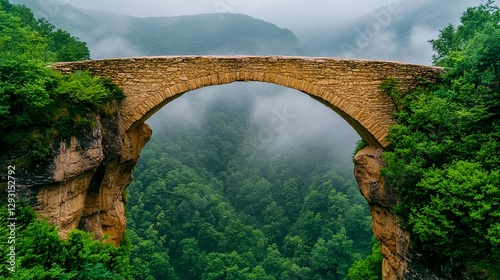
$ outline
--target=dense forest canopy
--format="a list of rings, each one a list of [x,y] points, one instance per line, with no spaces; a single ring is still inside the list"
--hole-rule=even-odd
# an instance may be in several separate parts
[[[400,94],[400,108],[395,114],[398,124],[391,129],[389,138],[392,144],[384,155],[388,167],[383,171],[388,186],[400,190],[400,203],[396,209],[403,225],[411,231],[413,244],[428,256],[433,256],[434,265],[439,266],[443,261],[451,258],[465,262],[468,270],[486,273],[490,279],[500,279],[500,68],[500,10],[491,0],[484,4],[467,10],[462,14],[460,26],[449,25],[440,32],[439,38],[430,41],[436,53],[433,58],[434,63],[447,68],[443,83],[432,89]]]

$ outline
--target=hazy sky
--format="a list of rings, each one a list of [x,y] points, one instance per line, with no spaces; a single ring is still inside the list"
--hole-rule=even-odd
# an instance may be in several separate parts
[[[239,82],[230,84],[208,87],[191,91],[169,103],[158,112],[153,115],[147,122],[152,128],[154,133],[164,129],[168,131],[177,125],[189,125],[197,129],[203,121],[204,111],[210,104],[220,102],[235,103],[240,99],[249,101],[248,106],[250,113],[249,125],[255,127],[257,141],[250,143],[257,152],[270,151],[287,151],[313,144],[324,149],[326,153],[338,155],[337,159],[349,164],[351,154],[354,148],[355,143],[359,138],[355,131],[338,115],[334,111],[301,92],[272,84],[255,82]]]
[[[171,16],[191,14],[225,12],[242,13],[263,19],[276,21],[281,18],[295,19],[305,17],[312,18],[331,17],[350,18],[357,15],[362,15],[390,2],[387,1],[361,0],[357,0],[353,6],[352,1],[340,0],[225,0],[143,0],[139,1],[135,0],[87,0],[83,1],[71,0],[64,0],[69,4],[80,7],[94,9],[100,9],[112,12],[142,17],[147,16]]]
[[[204,13],[217,13],[221,12],[242,13],[274,23],[281,27],[293,29],[303,29],[333,22],[341,24],[365,15],[383,7],[397,7],[397,13],[406,11],[406,12],[427,6],[431,7],[435,11],[441,11],[447,13],[440,16],[445,17],[453,17],[457,11],[461,11],[467,6],[477,5],[481,0],[443,0],[439,1],[431,0],[336,0],[140,0],[87,0],[83,1],[73,0],[62,0],[74,6],[91,9],[96,9],[121,14],[125,14],[139,17],[154,16],[167,16],[188,15]]]
[[[457,24],[462,12],[468,7],[480,4],[481,0],[363,0],[350,1],[346,0],[165,0],[87,0],[83,1],[73,0],[62,0],[69,4],[78,7],[141,17],[190,15],[204,13],[243,13],[275,24],[293,31],[315,56],[336,56],[372,59],[395,60],[425,64],[429,64],[432,50],[427,40],[438,36],[438,31],[449,23]],[[362,40],[365,34],[370,35],[363,49],[353,48],[357,41]],[[407,30],[403,38],[394,29]],[[349,50],[339,50],[340,44],[349,45]]]

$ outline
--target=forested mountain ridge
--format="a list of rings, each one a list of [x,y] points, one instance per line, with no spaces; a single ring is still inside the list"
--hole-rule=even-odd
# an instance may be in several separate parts
[[[39,1],[13,0],[12,2],[26,5],[31,8],[36,16],[45,18],[58,27],[68,31],[88,43],[93,58],[100,58],[122,56],[142,56],[196,54],[200,55],[209,54],[236,54],[259,55],[265,54],[296,55],[305,55],[307,51],[293,33],[287,29],[280,28],[273,24],[241,14],[208,14],[187,16],[138,18],[104,13],[76,8],[58,1]]]

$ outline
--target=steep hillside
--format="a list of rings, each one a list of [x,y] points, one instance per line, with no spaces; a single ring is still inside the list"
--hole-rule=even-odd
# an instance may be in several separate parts
[[[37,17],[43,17],[58,27],[68,31],[87,42],[93,58],[101,58],[113,56],[164,55],[197,54],[243,54],[258,55],[262,54],[299,55],[305,55],[306,51],[297,38],[290,30],[280,28],[273,24],[241,14],[209,14],[188,16],[139,18],[115,15],[87,10],[82,10],[57,1],[42,1],[12,0],[11,3],[24,4],[30,8]]]

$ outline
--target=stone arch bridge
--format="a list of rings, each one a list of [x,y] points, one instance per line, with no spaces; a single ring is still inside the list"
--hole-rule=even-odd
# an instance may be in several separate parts
[[[88,69],[92,74],[108,78],[123,89],[126,97],[122,102],[117,117],[110,120],[103,120],[86,139],[73,138],[69,141],[62,141],[55,149],[53,162],[47,169],[44,179],[30,184],[27,188],[35,190],[37,215],[47,218],[61,229],[61,234],[65,235],[74,227],[97,233],[98,237],[108,233],[110,242],[119,245],[126,226],[123,191],[132,182],[132,173],[142,148],[151,136],[151,131],[144,121],[167,103],[186,92],[208,86],[224,84],[240,81],[253,81],[271,83],[302,91],[333,109],[347,121],[370,146],[359,152],[355,158],[355,175],[361,192],[369,203],[373,219],[374,234],[381,244],[381,250],[384,256],[383,279],[402,279],[407,270],[409,234],[398,225],[396,217],[391,212],[395,200],[393,192],[385,190],[379,172],[382,167],[381,151],[390,144],[386,139],[389,128],[394,122],[392,114],[395,107],[391,98],[378,88],[380,84],[392,77],[401,80],[407,90],[424,84],[438,82],[443,68],[393,62],[327,58],[264,56],[178,56],[174,57],[149,57],[95,60],[54,64],[50,67],[65,73]]]
[[[52,67],[63,72],[72,72],[78,70],[88,70],[93,74],[109,78],[124,90],[126,97],[121,108],[121,124],[125,130],[143,122],[150,116],[171,100],[188,91],[208,86],[224,84],[239,81],[254,81],[271,83],[299,90],[319,100],[342,116],[358,133],[366,141],[372,145],[385,147],[389,144],[385,139],[388,133],[388,127],[394,123],[392,116],[394,105],[391,99],[377,87],[391,77],[404,81],[406,87],[412,88],[424,82],[435,82],[442,72],[441,68],[394,62],[325,58],[261,56],[178,56],[176,57],[148,57],[96,60],[56,64]]]

